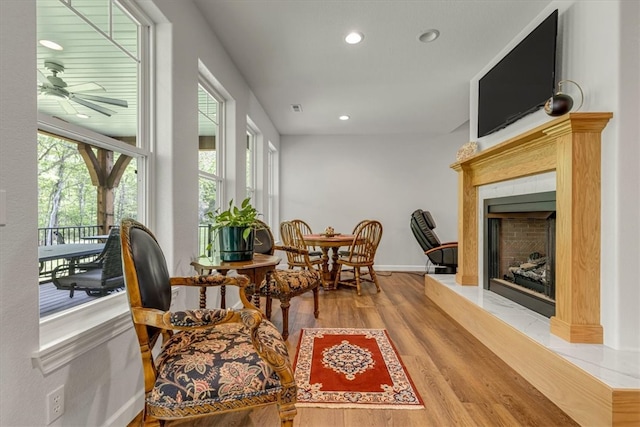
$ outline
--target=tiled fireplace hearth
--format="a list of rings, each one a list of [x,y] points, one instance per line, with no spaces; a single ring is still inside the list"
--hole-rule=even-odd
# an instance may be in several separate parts
[[[459,174],[458,195],[459,212],[458,241],[459,265],[456,280],[459,284],[476,286],[480,283],[478,276],[478,187],[485,185],[555,171],[556,175],[556,253],[555,288],[556,312],[550,322],[551,332],[567,341],[575,343],[603,343],[603,331],[600,322],[600,157],[601,133],[611,117],[612,113],[570,113],[485,150],[452,166]]]

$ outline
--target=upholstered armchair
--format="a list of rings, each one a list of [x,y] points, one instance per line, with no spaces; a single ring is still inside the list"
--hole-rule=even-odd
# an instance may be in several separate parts
[[[254,252],[257,248],[261,253],[272,255],[277,250],[300,257],[306,268],[298,269],[277,269],[267,274],[267,279],[256,288],[253,283],[246,288],[247,295],[258,294],[266,299],[265,308],[267,319],[271,318],[273,298],[279,300],[282,313],[282,335],[285,340],[289,337],[288,318],[291,299],[306,292],[313,292],[314,304],[314,317],[318,319],[319,311],[319,287],[321,283],[321,273],[314,267],[309,259],[307,250],[283,245],[276,245],[273,235],[267,224],[261,223],[256,232],[256,244],[259,240],[260,245],[254,244]],[[294,226],[290,223],[282,223],[286,225],[285,233],[290,233]]]
[[[286,345],[277,329],[247,299],[241,289],[239,293],[243,308],[239,310],[215,309],[199,309],[171,312],[171,287],[176,286],[190,286],[197,289],[203,286],[236,286],[243,288],[249,283],[245,276],[226,277],[219,274],[189,277],[170,277],[162,250],[152,233],[140,223],[126,218],[121,225],[121,235],[123,266],[127,291],[132,317],[140,348],[144,378],[145,401],[143,415],[144,426],[160,426],[162,420],[198,417],[251,408],[273,403],[277,404],[282,426],[292,426],[296,411],[296,387]],[[160,337],[162,342],[160,352],[155,358],[151,352]]]
[[[416,239],[422,248],[429,261],[434,265],[435,274],[452,274],[456,273],[458,262],[458,242],[450,242],[442,243],[434,231],[436,224],[430,212],[418,209],[411,214],[410,227]]]

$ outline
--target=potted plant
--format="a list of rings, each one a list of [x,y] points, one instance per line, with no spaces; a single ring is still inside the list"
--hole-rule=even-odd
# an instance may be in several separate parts
[[[233,198],[229,203],[227,210],[221,211],[219,207],[215,212],[207,212],[207,217],[212,221],[211,228],[214,234],[214,240],[218,236],[220,251],[220,259],[223,261],[240,261],[253,259],[254,241],[255,230],[261,225],[258,219],[259,214],[257,210],[250,204],[250,198],[245,198],[239,208],[233,205]],[[211,249],[211,242],[206,249]]]

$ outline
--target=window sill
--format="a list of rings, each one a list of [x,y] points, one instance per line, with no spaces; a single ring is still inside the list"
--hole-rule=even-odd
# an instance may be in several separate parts
[[[41,319],[40,324],[40,349],[32,354],[32,358],[41,371],[46,375],[63,366],[79,356],[132,328],[133,325],[125,292],[121,292],[71,309],[67,311],[51,315]]]
[[[76,358],[100,345],[133,328],[126,292],[120,292],[41,319],[40,324],[40,349],[32,354],[32,359],[45,376],[46,375],[71,362]],[[172,301],[178,296],[179,290],[175,287],[172,291]]]

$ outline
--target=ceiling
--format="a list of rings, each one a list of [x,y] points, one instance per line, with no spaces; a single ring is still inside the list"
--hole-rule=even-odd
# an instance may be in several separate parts
[[[240,1],[218,0],[192,0],[206,19],[279,132],[283,134],[391,134],[414,133],[437,135],[449,133],[465,123],[469,117],[469,81],[545,8],[551,0],[412,0],[342,0],[252,0]],[[57,0],[37,0],[39,38],[53,39],[64,46],[61,52],[38,46],[38,69],[49,76],[43,61],[52,59],[62,63],[66,69],[60,76],[70,85],[94,81],[107,90],[97,95],[126,100],[129,108],[105,105],[118,113],[108,118],[74,102],[77,110],[92,117],[82,119],[66,112],[55,99],[38,96],[39,111],[111,136],[135,136],[137,106],[136,91],[137,63],[123,50],[135,53],[135,30],[114,7],[114,32],[109,34],[123,49],[116,46]],[[104,32],[109,32],[106,17],[109,0],[72,0],[73,7]],[[343,37],[351,30],[362,31],[365,40],[358,45],[347,45]],[[417,37],[427,29],[439,29],[440,37],[432,43],[421,43]],[[303,112],[293,112],[291,104],[300,104]],[[347,121],[337,120],[343,113],[352,117]]]
[[[469,120],[469,81],[539,14],[550,1],[464,0],[377,0],[325,0],[289,1],[267,0],[238,1],[194,0],[278,130],[282,134],[399,134],[404,133],[447,134]],[[417,37],[428,28],[440,30],[440,37],[432,43],[421,43]],[[344,43],[345,35],[352,30],[363,32],[364,40],[358,46]],[[293,113],[291,104],[300,104],[303,112]],[[337,119],[344,113],[352,118],[345,122]]]
[[[58,0],[37,0],[37,38],[55,41],[63,47],[62,51],[53,50],[37,44],[37,68],[46,76],[53,75],[45,66],[45,61],[51,61],[63,65],[65,70],[57,75],[69,86],[90,82],[94,82],[103,87],[105,91],[92,91],[88,94],[128,101],[128,108],[96,102],[99,106],[106,107],[115,112],[110,118],[75,102],[70,102],[78,113],[86,114],[89,118],[80,118],[64,109],[57,98],[43,95],[38,95],[38,111],[109,136],[120,137],[129,137],[136,136],[137,113],[137,62],[132,56],[137,56],[137,27],[116,7],[112,8],[113,24],[111,32],[108,25],[109,0],[72,0],[73,11]],[[90,21],[94,26],[87,23],[78,14]]]

